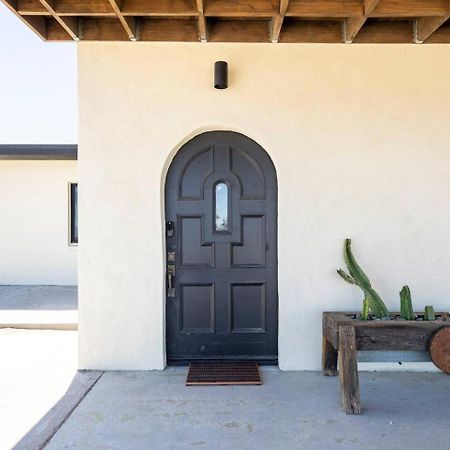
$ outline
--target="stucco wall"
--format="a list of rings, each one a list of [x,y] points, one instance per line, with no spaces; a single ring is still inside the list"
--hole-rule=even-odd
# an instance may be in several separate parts
[[[2,160],[0,164],[0,284],[32,284],[77,285],[77,248],[68,246],[68,182],[77,182],[77,161],[14,161]]]
[[[398,291],[404,283],[409,283],[417,310],[430,303],[449,310],[450,246],[450,54],[446,46],[204,44],[122,43],[80,43],[79,48],[79,174],[81,187],[80,308],[80,364],[81,368],[156,369],[164,367],[163,194],[165,171],[180,145],[204,130],[231,129],[249,136],[265,148],[275,163],[279,186],[279,362],[282,369],[318,369],[321,365],[321,311],[360,309],[361,293],[338,278],[334,269],[342,265],[341,247],[344,237],[352,237],[356,254],[390,309],[398,309]],[[224,58],[230,65],[229,89],[220,91],[212,87],[213,62]]]

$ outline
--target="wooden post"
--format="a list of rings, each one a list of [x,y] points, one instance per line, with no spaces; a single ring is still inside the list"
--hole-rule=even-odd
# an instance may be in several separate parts
[[[354,326],[348,325],[341,325],[339,328],[339,369],[341,396],[341,404],[343,411],[349,414],[361,414],[359,385],[359,381],[357,361],[357,350],[356,345],[355,330]]]
[[[325,336],[323,336],[322,359],[323,376],[337,376],[337,370],[338,352],[328,340]]]

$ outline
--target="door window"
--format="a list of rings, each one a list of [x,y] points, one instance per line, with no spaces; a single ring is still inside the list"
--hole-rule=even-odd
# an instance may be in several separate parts
[[[215,232],[229,232],[229,222],[228,218],[229,214],[228,210],[229,202],[229,187],[225,182],[221,181],[215,185],[214,196],[215,194]]]

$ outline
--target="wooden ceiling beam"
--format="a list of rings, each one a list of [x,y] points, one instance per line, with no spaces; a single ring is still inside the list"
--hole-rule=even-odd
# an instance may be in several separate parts
[[[22,15],[46,15],[50,16],[51,15],[39,0],[17,0],[16,5],[17,3],[17,12]]]
[[[358,17],[364,13],[362,4],[360,0],[290,0],[286,16],[290,17],[309,18],[335,18]]]
[[[445,15],[448,9],[448,0],[443,0],[381,0],[372,12],[371,17],[394,17],[398,18],[409,17],[413,18],[422,17],[433,17]]]
[[[204,12],[204,4],[203,0],[196,0],[197,9],[198,15],[198,22],[199,40],[202,42],[207,42],[208,38],[207,29],[207,24]]]
[[[133,41],[137,41],[136,32],[136,19],[133,17],[124,17],[121,11],[121,7],[123,2],[120,0],[109,0],[110,4],[128,36],[129,40]]]
[[[342,44],[342,33],[340,21],[301,20],[286,18],[284,21],[279,40],[282,43],[331,43]]]
[[[55,10],[58,15],[67,15],[94,16],[98,16],[98,17],[106,15],[114,17],[115,15],[110,3],[109,0],[57,0]]]
[[[17,10],[17,1],[13,0],[0,0],[8,9],[30,28],[43,40],[47,40],[47,27],[45,17],[41,16],[33,16],[25,17],[20,15]]]
[[[448,4],[448,8],[446,14],[436,17],[421,18],[417,19],[415,26],[415,39],[417,43],[423,42],[427,39],[450,18],[450,0],[449,0]]]
[[[78,41],[79,37],[78,18],[74,17],[67,18],[63,19],[56,13],[55,8],[55,0],[39,0],[42,5],[69,35],[73,40]]]
[[[159,41],[182,42],[198,42],[198,27],[195,19],[190,19],[183,20],[165,19],[153,18],[151,19],[144,19],[140,20],[139,25],[140,30],[139,37],[139,41]]]
[[[193,17],[197,15],[197,9],[191,0],[155,0],[151,1],[147,0],[125,0],[121,8],[121,11],[124,16],[160,17],[168,16],[171,17]]]
[[[115,18],[101,19],[88,17],[81,19],[80,26],[80,40],[87,41],[128,41],[129,38],[122,24]]]
[[[0,0],[5,5],[43,40],[114,40],[123,41],[132,40],[224,42],[315,42],[393,43],[402,42],[450,43],[450,0],[216,0]]]
[[[344,41],[347,43],[351,43],[358,33],[370,15],[376,7],[380,0],[364,0],[364,12],[361,16],[349,18],[344,21]]]
[[[424,45],[428,44],[432,44],[436,43],[441,44],[450,44],[450,24],[448,21],[447,23],[442,26],[441,26],[434,32],[425,40]]]
[[[278,43],[280,34],[283,23],[289,4],[289,0],[280,0],[280,4],[279,13],[272,19],[271,24],[271,41],[274,43]]]
[[[408,43],[413,44],[413,22],[410,20],[406,21],[388,21],[384,22],[382,21],[378,22],[368,21],[356,36],[353,41],[354,45],[361,43],[366,43],[375,44],[379,43],[394,44],[400,43],[404,44]]]
[[[220,17],[243,18],[247,17],[264,18],[269,18],[275,16],[277,13],[277,8],[275,8],[274,3],[270,0],[242,0],[238,1],[220,0],[207,0],[205,7],[205,16]]]
[[[230,20],[212,19],[209,24],[209,42],[270,42],[268,24],[267,20]]]

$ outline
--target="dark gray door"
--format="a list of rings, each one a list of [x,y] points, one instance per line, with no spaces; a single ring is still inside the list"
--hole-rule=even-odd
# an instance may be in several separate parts
[[[174,158],[167,175],[165,197],[166,219],[167,278],[166,321],[167,356],[169,363],[183,362],[196,359],[246,359],[276,361],[278,353],[277,235],[277,185],[275,169],[267,153],[254,141],[238,133],[222,131],[202,133],[184,145]]]

